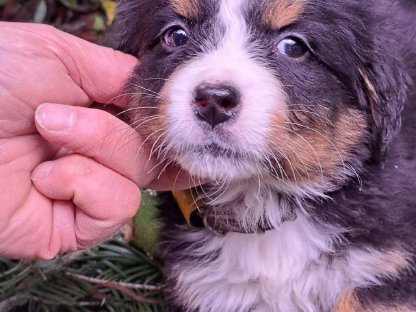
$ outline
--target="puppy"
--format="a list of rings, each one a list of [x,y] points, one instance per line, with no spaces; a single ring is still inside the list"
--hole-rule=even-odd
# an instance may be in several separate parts
[[[161,211],[165,222],[161,242],[170,292],[169,303],[171,311],[206,312],[393,312],[416,311],[416,274],[414,268],[416,249],[416,165],[415,154],[416,102],[412,85],[416,71],[416,9],[413,1],[361,0],[120,0],[118,11],[122,50],[139,57],[140,61],[127,86],[131,97],[129,120],[163,164],[177,163],[199,181],[211,181],[184,193],[176,193],[186,219],[174,205]]]

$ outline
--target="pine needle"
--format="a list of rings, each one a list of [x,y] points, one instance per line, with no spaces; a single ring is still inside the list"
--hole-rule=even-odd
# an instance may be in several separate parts
[[[160,269],[154,259],[137,249],[129,245],[119,237],[89,250],[82,252],[67,254],[50,261],[14,261],[0,258],[0,311],[7,312],[27,311],[32,312],[77,311],[83,312],[100,311],[110,311],[121,312],[125,311],[164,312],[164,291],[163,279]]]

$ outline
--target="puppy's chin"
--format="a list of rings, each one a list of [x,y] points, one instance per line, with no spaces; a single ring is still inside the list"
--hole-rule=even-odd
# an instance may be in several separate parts
[[[176,161],[193,176],[199,178],[206,180],[221,181],[227,183],[250,179],[259,175],[259,166],[256,161],[248,156],[244,157],[240,155],[234,155],[230,152],[211,146],[186,152],[178,155]]]

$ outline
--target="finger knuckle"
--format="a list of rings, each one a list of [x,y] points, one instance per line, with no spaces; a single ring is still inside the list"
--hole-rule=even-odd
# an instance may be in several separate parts
[[[140,190],[136,187],[132,185],[132,186],[128,188],[121,194],[117,194],[117,203],[118,209],[120,216],[123,220],[127,220],[132,219],[135,215],[140,205],[141,199],[141,195]]]
[[[92,162],[89,158],[78,155],[72,155],[70,156],[69,156],[65,159],[64,160],[62,164],[65,172],[66,172],[67,177],[73,178],[89,176],[93,173],[93,169]]]

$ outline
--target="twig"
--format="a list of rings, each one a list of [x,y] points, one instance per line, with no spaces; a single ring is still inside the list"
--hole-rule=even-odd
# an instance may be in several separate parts
[[[151,304],[162,304],[164,303],[160,300],[148,298],[147,297],[138,295],[131,290],[127,288],[117,285],[113,285],[113,288],[118,290],[124,293],[129,297],[134,300],[138,302],[141,302]],[[110,285],[102,285],[104,286],[111,287]]]
[[[119,286],[124,288],[133,289],[147,290],[156,291],[161,291],[163,288],[163,286],[148,285],[131,283],[112,281],[111,281],[95,278],[90,277],[78,274],[67,272],[66,271],[66,275],[80,279],[94,284],[103,285],[110,287],[109,285]]]
[[[111,281],[94,278],[73,273],[66,272],[66,275],[77,278],[81,280],[89,282],[97,285],[102,287],[106,287],[118,290],[120,291],[135,301],[140,302],[151,304],[164,304],[161,300],[154,299],[139,295],[132,291],[131,289],[136,289],[154,291],[158,291],[163,290],[161,286],[146,285],[121,282]]]

